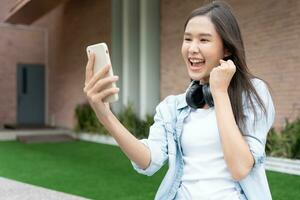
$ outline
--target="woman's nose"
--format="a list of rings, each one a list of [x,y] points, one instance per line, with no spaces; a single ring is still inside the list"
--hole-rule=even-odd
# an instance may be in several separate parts
[[[200,51],[199,45],[195,42],[191,43],[189,50],[189,53],[199,53]]]

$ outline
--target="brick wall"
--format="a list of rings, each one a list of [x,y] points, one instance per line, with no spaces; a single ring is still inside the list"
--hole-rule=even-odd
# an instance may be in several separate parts
[[[33,26],[41,27],[45,27],[48,31],[49,42],[48,46],[49,64],[48,80],[49,86],[48,92],[49,100],[49,122],[54,125],[71,128],[75,127],[74,114],[75,108],[78,104],[87,101],[83,92],[85,73],[85,66],[87,61],[85,49],[87,45],[100,42],[107,42],[110,48],[111,40],[111,5],[109,0],[98,1],[90,0],[80,1],[82,0],[72,0],[58,7],[34,23]]]
[[[18,26],[14,26],[5,24],[0,24],[0,70],[0,89],[1,93],[0,98],[0,127],[7,123],[11,124],[16,123],[17,109],[17,65],[18,63],[33,64],[43,64],[45,60],[45,32],[42,30],[38,30],[34,28]]]
[[[299,68],[300,57],[298,56],[300,48],[300,2],[296,0],[284,1],[271,0],[265,1],[254,0],[248,1],[229,0],[225,2],[230,3],[239,22],[246,49],[247,64],[252,72],[265,80],[271,85],[276,109],[276,116],[275,127],[279,128],[283,125],[285,116],[292,120],[300,114],[300,89],[296,86],[300,84],[300,66]],[[171,0],[161,0],[161,7],[161,97],[163,98],[170,94],[175,94],[184,92],[189,82],[189,80],[185,65],[181,56],[181,45],[183,33],[183,26],[186,18],[192,10],[202,5],[201,1],[195,0],[191,1]]]

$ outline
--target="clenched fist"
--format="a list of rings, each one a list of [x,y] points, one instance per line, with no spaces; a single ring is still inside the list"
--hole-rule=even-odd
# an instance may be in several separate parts
[[[210,76],[209,80],[210,88],[212,95],[218,92],[227,92],[230,82],[233,76],[236,71],[236,67],[232,60],[224,61],[225,60],[220,60],[220,65],[212,69],[211,73],[210,71]]]

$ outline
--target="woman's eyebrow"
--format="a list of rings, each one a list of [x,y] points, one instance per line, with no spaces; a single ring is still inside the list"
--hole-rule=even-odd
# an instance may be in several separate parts
[[[211,37],[213,36],[209,33],[200,33],[196,35],[200,36],[204,36]],[[188,32],[186,32],[185,31],[184,36],[191,36],[192,34]]]

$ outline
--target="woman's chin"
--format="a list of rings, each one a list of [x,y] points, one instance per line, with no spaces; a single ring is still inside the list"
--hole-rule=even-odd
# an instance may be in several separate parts
[[[193,73],[189,73],[189,77],[193,80],[199,81],[200,80],[203,78],[202,75],[197,74]]]
[[[204,77],[202,73],[201,75],[199,74],[189,73],[189,77],[193,80],[198,81],[202,80],[200,81],[205,83],[209,81],[209,75],[208,77]]]

